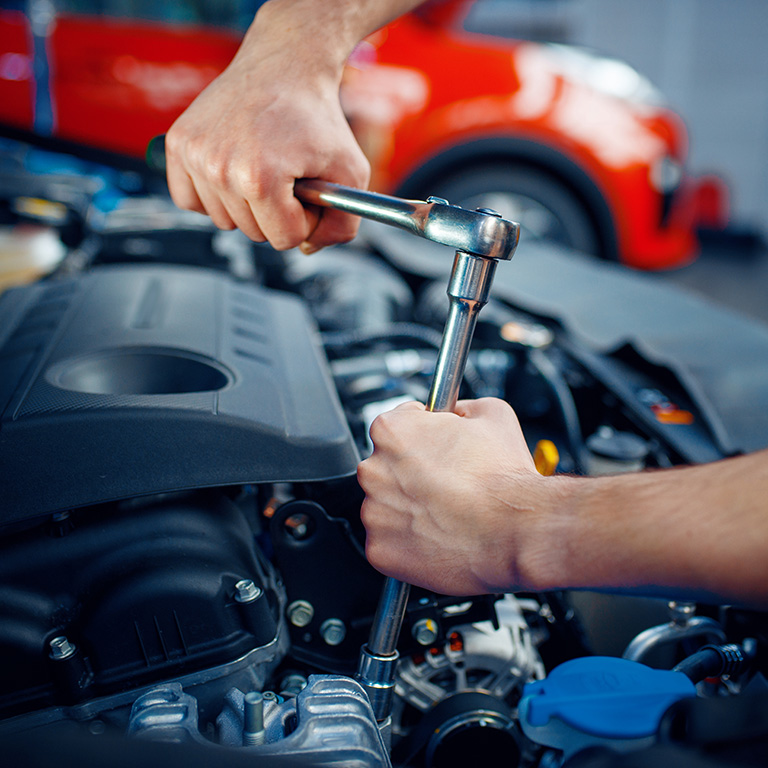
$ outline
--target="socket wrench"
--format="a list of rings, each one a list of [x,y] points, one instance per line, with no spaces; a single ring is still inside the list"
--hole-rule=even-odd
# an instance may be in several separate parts
[[[452,411],[455,406],[478,313],[487,302],[498,261],[511,259],[519,239],[519,225],[505,219],[490,209],[466,210],[439,198],[430,198],[426,201],[408,200],[364,191],[317,180],[298,180],[295,185],[295,195],[305,203],[330,207],[400,228],[426,239],[455,248],[456,252],[447,290],[450,306],[427,404],[429,411]],[[361,649],[356,677],[367,692],[378,722],[385,728],[391,714],[396,667],[399,657],[397,645],[411,586],[394,578],[386,578],[368,641]]]

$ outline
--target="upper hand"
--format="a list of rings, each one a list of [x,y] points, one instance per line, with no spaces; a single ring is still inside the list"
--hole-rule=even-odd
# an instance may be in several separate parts
[[[178,206],[208,214],[220,229],[238,228],[257,243],[266,240],[281,250],[301,245],[306,252],[354,238],[359,220],[338,211],[305,209],[292,192],[295,179],[318,178],[350,186],[367,188],[369,166],[354,137],[339,104],[338,81],[340,73],[302,60],[301,53],[247,38],[231,65],[205,89],[173,125],[166,136],[167,173],[170,193]]]

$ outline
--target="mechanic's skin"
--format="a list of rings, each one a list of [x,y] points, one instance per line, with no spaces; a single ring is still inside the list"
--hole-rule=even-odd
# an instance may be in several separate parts
[[[768,451],[702,466],[600,478],[538,476],[513,410],[500,399],[460,402],[455,413],[427,413],[422,405],[408,404],[378,418],[371,429],[375,452],[359,466],[359,480],[367,495],[362,510],[369,562],[385,574],[440,592],[456,595],[559,588],[591,588],[729,600],[768,607]],[[260,9],[232,63],[171,127],[166,142],[169,187],[178,206],[208,213],[219,228],[239,228],[251,238],[284,249],[299,245],[306,252],[354,237],[358,221],[338,211],[324,210],[321,221],[294,198],[292,190],[296,178],[314,178],[366,188],[370,169],[341,111],[338,91],[344,62],[359,40],[398,15],[420,4],[417,0],[271,0]]]
[[[361,516],[367,531],[366,553],[373,566],[388,575],[442,593],[465,595],[500,592],[582,588],[729,601],[761,607],[768,607],[768,450],[704,465],[605,477],[542,476],[537,473],[513,409],[501,399],[460,400],[455,413],[431,413],[418,403],[408,403],[376,418],[370,432],[376,450],[358,467],[358,478],[366,494]]]
[[[417,0],[271,0],[259,10],[231,64],[197,98],[172,126],[166,137],[167,176],[171,194],[177,206],[208,214],[219,229],[238,228],[256,242],[269,241],[278,251],[298,246],[308,254],[326,245],[351,240],[356,232],[359,220],[337,211],[324,210],[318,222],[318,212],[303,207],[292,193],[297,178],[314,178],[367,189],[370,167],[352,133],[340,106],[339,89],[344,64],[359,40],[421,2]]]

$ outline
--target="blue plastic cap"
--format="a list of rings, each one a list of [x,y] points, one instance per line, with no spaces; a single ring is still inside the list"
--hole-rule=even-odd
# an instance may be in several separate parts
[[[523,701],[527,701],[526,714],[528,723],[533,726],[544,726],[554,717],[582,733],[610,739],[625,739],[646,737],[654,734],[666,709],[680,699],[695,696],[695,686],[683,673],[664,670],[656,670],[639,663],[612,657],[586,657],[565,662],[554,669],[545,680],[525,685]]]

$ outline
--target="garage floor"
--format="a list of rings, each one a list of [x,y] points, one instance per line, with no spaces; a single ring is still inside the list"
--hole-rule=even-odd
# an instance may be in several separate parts
[[[702,253],[694,263],[681,269],[659,274],[658,279],[687,286],[729,307],[768,323],[768,245],[753,237],[745,236],[713,234],[702,236]]]

